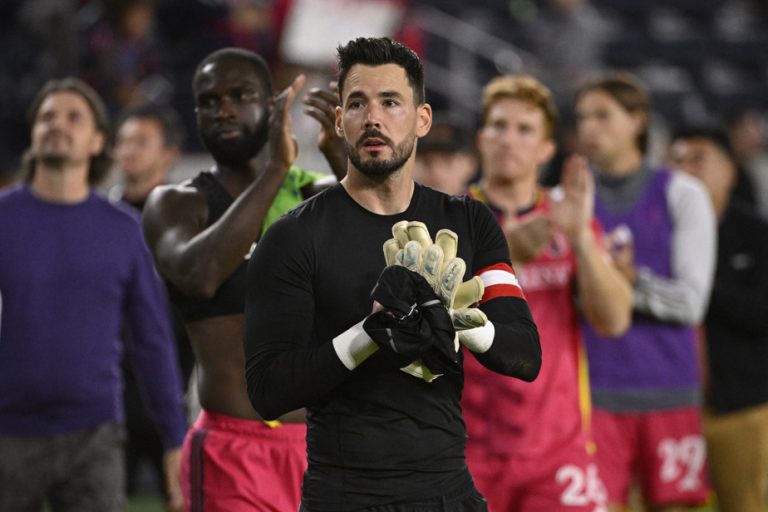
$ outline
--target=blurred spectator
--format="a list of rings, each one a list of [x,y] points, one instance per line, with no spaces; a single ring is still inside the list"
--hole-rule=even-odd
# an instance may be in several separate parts
[[[279,18],[275,10],[277,4],[286,2],[279,2],[272,0],[230,0],[227,16],[220,21],[218,26],[223,46],[233,46],[257,52],[265,58],[274,67],[277,54],[278,41],[281,27],[278,23]]]
[[[585,78],[587,74],[602,67],[602,53],[604,41],[612,29],[612,25],[590,4],[589,0],[545,0],[536,2],[537,6],[533,11],[534,15],[523,26],[531,53],[536,56],[537,62],[533,63],[536,73],[547,83],[552,85],[556,100],[570,97],[578,84]]]
[[[147,104],[142,106],[131,108],[122,114],[116,128],[115,161],[120,181],[109,190],[109,198],[113,201],[124,201],[141,212],[148,195],[156,186],[168,183],[169,173],[180,153],[180,145],[184,135],[178,116],[172,109],[159,105]],[[127,434],[125,450],[126,458],[126,489],[129,497],[140,490],[142,463],[149,463],[157,493],[163,493],[162,441],[142,401],[140,388],[128,354],[123,360],[125,421]],[[194,357],[181,317],[169,306],[183,384],[189,382]],[[126,339],[129,350],[134,344],[131,339]],[[130,337],[128,332],[123,332],[124,337]]]
[[[684,171],[700,179],[708,190],[719,222],[717,267],[712,295],[704,326],[709,377],[706,396],[709,410],[704,423],[708,446],[709,467],[719,512],[768,511],[768,374],[765,369],[768,365],[768,225],[733,196],[737,175],[736,161],[724,132],[704,127],[693,127],[678,131],[673,137],[670,152],[672,163]]]
[[[25,157],[26,182],[0,196],[0,289],[2,293],[3,320],[0,331],[0,511],[39,510],[47,500],[53,510],[93,510],[119,512],[123,501],[123,412],[120,364],[123,352],[120,336],[121,322],[133,341],[130,353],[155,423],[162,434],[166,478],[173,511],[181,506],[179,479],[180,447],[186,424],[182,408],[180,380],[161,286],[135,214],[111,204],[93,190],[110,166],[107,110],[94,90],[75,78],[48,82],[33,101],[30,113],[32,143]]]
[[[477,159],[471,133],[462,126],[446,117],[442,118],[436,115],[429,133],[418,141],[414,172],[415,181],[449,194],[455,195],[464,193],[469,182],[477,171]]]
[[[768,134],[765,117],[755,110],[748,109],[740,112],[728,120],[728,138],[733,149],[738,167],[737,179],[734,191],[734,198],[744,201],[753,206],[764,219],[768,219]]]
[[[92,0],[89,4],[81,10],[80,17],[83,25],[80,36],[80,76],[102,94],[111,112],[118,112],[129,106],[151,101],[166,101],[171,93],[171,85],[161,72],[161,53],[154,32],[155,0]]]
[[[156,186],[167,183],[169,174],[181,152],[181,145],[184,138],[184,132],[177,113],[168,107],[151,104],[147,104],[130,108],[123,113],[116,129],[115,156],[117,170],[119,174],[119,182],[110,189],[109,196],[111,200],[123,200],[141,211],[147,196]]]
[[[639,480],[645,501],[656,510],[679,510],[705,502],[709,493],[706,470],[706,452],[701,423],[701,383],[694,327],[702,321],[710,295],[714,270],[716,226],[712,206],[704,187],[696,180],[680,172],[652,168],[645,159],[648,147],[650,100],[645,87],[629,73],[611,73],[595,77],[581,86],[576,95],[577,132],[581,149],[594,168],[596,183],[595,215],[612,238],[614,259],[634,287],[634,312],[632,328],[620,338],[600,335],[585,325],[594,411],[593,424],[598,448],[597,455],[612,507],[618,510],[627,505],[630,484],[635,477]]]

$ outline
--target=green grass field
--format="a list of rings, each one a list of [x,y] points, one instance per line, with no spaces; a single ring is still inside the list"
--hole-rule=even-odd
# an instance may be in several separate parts
[[[128,500],[125,512],[164,512],[163,501],[155,495],[147,494],[143,494],[133,497]]]

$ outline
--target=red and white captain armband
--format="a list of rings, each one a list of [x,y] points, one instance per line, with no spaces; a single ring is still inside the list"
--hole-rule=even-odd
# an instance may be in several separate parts
[[[484,288],[483,295],[478,305],[498,297],[512,297],[525,298],[514,271],[510,265],[503,263],[499,263],[480,270],[477,274],[483,282]],[[459,331],[459,338],[462,344],[475,353],[483,353],[488,351],[493,343],[495,335],[495,327],[491,321],[487,320],[484,325],[470,329]]]

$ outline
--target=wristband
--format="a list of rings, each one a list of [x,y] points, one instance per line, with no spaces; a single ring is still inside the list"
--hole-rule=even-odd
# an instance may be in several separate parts
[[[371,355],[378,350],[378,347],[365,331],[363,327],[364,319],[336,337],[332,341],[335,352],[341,361],[347,369],[352,370],[358,366]]]
[[[459,338],[462,344],[475,353],[484,353],[489,350],[494,340],[495,334],[495,328],[492,322],[488,321],[485,325],[461,331],[458,331]]]

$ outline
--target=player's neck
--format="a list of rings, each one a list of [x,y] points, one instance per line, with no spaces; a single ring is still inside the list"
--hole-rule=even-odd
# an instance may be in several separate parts
[[[640,168],[643,161],[643,156],[639,150],[632,150],[619,153],[613,157],[602,160],[595,160],[595,163],[601,172],[615,176],[626,176],[634,173]]]
[[[408,209],[414,192],[414,183],[411,172],[404,167],[385,177],[373,177],[365,175],[350,165],[347,174],[344,179],[340,182],[350,196],[354,200],[364,208],[378,215],[392,215],[404,212]]]
[[[52,168],[37,164],[30,186],[33,194],[41,200],[53,203],[74,204],[84,201],[90,193],[90,186],[88,182],[88,166]]]
[[[265,171],[265,167],[263,161],[257,156],[248,161],[238,165],[228,165],[218,162],[212,167],[212,172],[232,197],[237,197]]]

